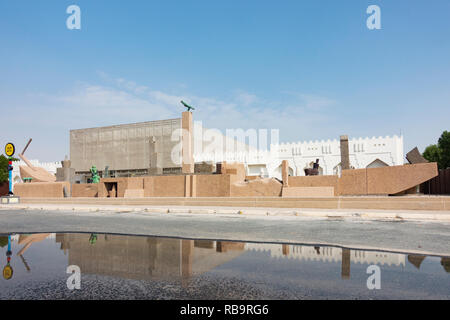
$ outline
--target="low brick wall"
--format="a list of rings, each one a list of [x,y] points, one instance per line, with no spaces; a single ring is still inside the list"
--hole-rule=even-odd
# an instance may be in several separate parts
[[[216,175],[198,175],[196,178],[196,193],[197,197],[230,197],[231,193],[231,176],[228,174],[218,174]]]
[[[336,175],[330,175],[328,176],[293,176],[295,177],[290,176],[288,179],[288,187],[299,187],[303,188],[312,187],[316,188],[319,187],[330,187],[334,188],[334,195],[339,195],[339,191],[338,186],[340,178]]]
[[[53,182],[49,183],[43,182],[35,182],[33,183],[18,183],[14,185],[14,194],[22,198],[37,198],[41,197],[50,198],[65,198],[64,188],[65,188],[67,196],[70,196],[71,187],[69,182]]]
[[[242,164],[233,164],[223,163],[220,169],[221,174],[154,176],[126,178],[111,178],[101,179],[98,188],[98,197],[113,197],[124,198],[127,189],[127,197],[139,196],[150,197],[251,197],[255,196],[268,197],[281,195],[281,183],[274,179],[265,179],[255,178],[249,181],[245,181],[245,171]],[[285,177],[289,181],[285,187],[298,189],[287,189],[285,195],[290,196],[306,196],[377,195],[391,195],[403,193],[438,175],[436,163],[420,164],[352,170],[343,170],[341,178],[335,175],[325,176],[313,176]],[[74,196],[77,196],[78,189]]]
[[[185,184],[186,176],[182,175],[178,175],[176,176],[162,176],[144,177],[143,181],[144,197],[185,197]]]
[[[422,164],[417,164],[376,168],[372,168],[347,170],[343,170],[341,177],[335,176],[310,176],[288,177],[288,187],[334,187],[334,196],[347,195],[393,195],[402,193],[413,188],[438,175],[437,167],[437,163],[424,163]]]
[[[97,197],[98,195],[98,184],[73,184],[72,187],[72,197]]]
[[[240,197],[263,196],[267,196],[272,197],[281,195],[282,185],[278,180],[271,178],[262,179],[258,178],[251,181],[245,182],[241,182],[235,183],[231,185],[231,197]]]
[[[402,193],[423,183],[437,176],[438,174],[437,163],[422,163],[416,164],[397,166],[351,170],[344,170],[340,179],[338,187],[339,195],[392,195]]]
[[[334,187],[283,187],[282,192],[282,197],[333,197],[334,195]]]

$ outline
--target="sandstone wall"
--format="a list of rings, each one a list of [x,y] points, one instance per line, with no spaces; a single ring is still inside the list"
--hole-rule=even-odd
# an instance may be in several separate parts
[[[36,182],[32,183],[15,183],[13,191],[15,195],[24,198],[40,198],[38,197],[47,198],[64,198],[64,188],[65,188],[67,196],[70,196],[70,187],[71,187],[69,182]]]
[[[243,165],[238,163],[223,163],[220,174],[161,176],[156,176],[125,178],[110,178],[102,179],[98,185],[98,197],[105,197],[109,196],[126,197],[279,197],[282,193],[282,183],[275,179],[263,179],[256,177],[246,182],[245,169]],[[412,192],[416,186],[438,175],[437,163],[424,163],[420,164],[352,170],[343,170],[341,177],[335,176],[313,176],[287,177],[288,185],[283,188],[283,197],[314,197],[319,196],[323,197],[345,195],[389,195]],[[92,189],[88,191],[84,185],[75,185],[74,197],[95,193]],[[33,191],[20,191],[24,193]],[[113,187],[113,192],[109,191]]]
[[[72,187],[72,197],[97,197],[98,195],[98,184],[73,184]]]
[[[196,176],[196,193],[197,197],[229,197],[231,194],[231,175],[227,174],[217,174],[215,175],[200,175]]]
[[[409,191],[420,184],[433,178],[438,175],[437,163],[422,163],[416,164],[397,166],[374,168],[351,170],[343,170],[342,176],[339,180],[339,195],[393,195]]]
[[[281,195],[282,185],[278,180],[271,178],[261,179],[259,178],[254,180],[246,182],[242,181],[241,182],[237,182],[231,185],[231,197],[246,197],[253,196],[257,197],[264,196],[268,196],[272,197]]]
[[[290,176],[288,179],[288,183],[289,187],[333,187],[335,196],[339,195],[339,185],[338,183],[339,177],[334,175],[329,176],[293,176],[295,177]]]

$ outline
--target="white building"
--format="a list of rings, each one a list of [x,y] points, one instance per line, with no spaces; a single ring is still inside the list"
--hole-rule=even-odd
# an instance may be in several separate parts
[[[209,161],[216,162],[226,161],[233,162],[240,162],[244,163],[247,171],[247,175],[254,176],[275,177],[281,179],[281,162],[286,159],[289,163],[289,172],[291,176],[305,176],[304,169],[312,167],[312,164],[319,158],[319,171],[321,175],[340,175],[341,171],[341,165],[340,140],[334,140],[285,143],[279,144],[271,144],[269,151],[249,151],[248,147],[246,151],[238,152],[221,152],[217,150],[208,153],[202,152],[194,152],[194,158],[195,162]],[[356,169],[400,165],[404,165],[404,157],[403,136],[394,136],[390,137],[354,138],[349,140],[349,154],[351,167]]]

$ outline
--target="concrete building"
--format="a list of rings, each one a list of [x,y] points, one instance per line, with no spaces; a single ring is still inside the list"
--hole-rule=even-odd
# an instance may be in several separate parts
[[[181,118],[102,127],[74,130],[70,130],[70,159],[77,174],[88,174],[91,167],[95,165],[99,171],[103,171],[106,166],[110,170],[115,171],[116,176],[157,174],[179,172],[181,160],[180,155],[172,155],[172,152],[181,140]]]
[[[136,123],[74,130],[70,130],[70,155],[71,165],[75,170],[79,180],[83,181],[85,176],[90,176],[90,168],[95,165],[101,174],[107,166],[115,177],[123,177],[168,174],[183,174],[194,173],[195,169],[193,156],[196,149],[205,150],[212,150],[211,143],[217,152],[219,145],[224,147],[233,145],[235,150],[244,150],[248,152],[250,147],[234,139],[229,139],[216,130],[203,129],[197,122],[194,126],[192,112],[183,112],[181,118]],[[212,132],[214,137],[212,142],[195,133]]]

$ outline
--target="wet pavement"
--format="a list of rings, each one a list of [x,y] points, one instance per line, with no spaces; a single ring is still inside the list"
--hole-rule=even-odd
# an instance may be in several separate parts
[[[402,221],[363,221],[359,219],[343,219],[339,217],[319,218],[288,216],[251,216],[235,214],[200,214],[178,213],[164,214],[160,213],[112,211],[83,212],[33,210],[0,210],[0,233],[16,233],[79,232],[142,235],[148,235],[197,239],[209,239],[234,241],[287,243],[294,244],[331,245],[357,249],[368,249],[432,255],[450,256],[450,223]]]
[[[450,299],[450,256],[435,256],[407,253],[350,249],[336,246],[212,240],[196,240],[179,238],[91,233],[47,233],[43,234],[5,234],[0,237],[0,260],[3,276],[0,280],[0,299],[217,299]],[[77,266],[80,270],[80,289],[68,289],[78,282],[72,273],[67,273],[68,266]],[[371,269],[375,265],[379,268],[379,278],[375,277],[378,272]],[[373,284],[381,288],[369,289]]]

